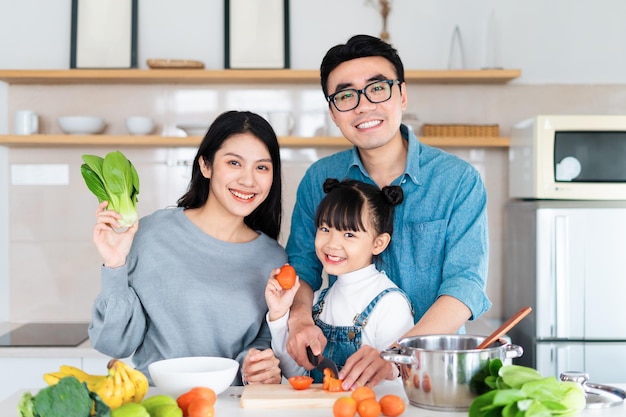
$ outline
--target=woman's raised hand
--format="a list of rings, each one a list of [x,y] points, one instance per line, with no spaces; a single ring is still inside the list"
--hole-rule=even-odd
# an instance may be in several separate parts
[[[134,236],[138,228],[138,222],[123,232],[117,232],[113,229],[120,227],[117,221],[121,217],[117,212],[110,210],[106,210],[108,203],[107,201],[100,203],[96,211],[96,222],[93,232],[92,240],[101,256],[106,267],[114,268],[122,266],[126,263],[126,258],[130,250]]]

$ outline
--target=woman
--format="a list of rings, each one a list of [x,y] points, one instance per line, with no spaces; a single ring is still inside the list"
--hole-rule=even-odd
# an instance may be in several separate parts
[[[148,375],[147,368],[150,363],[165,358],[192,356],[217,356],[234,358],[240,362],[242,374],[234,383],[278,383],[281,377],[277,359],[269,348],[271,337],[264,319],[267,309],[263,297],[267,277],[275,265],[286,263],[286,252],[277,242],[281,218],[281,174],[279,148],[276,136],[268,122],[254,113],[231,111],[219,116],[210,127],[198,149],[188,190],[178,201],[178,207],[158,210],[142,219],[123,233],[116,233],[118,213],[106,209],[107,202],[100,203],[96,213],[97,219],[92,238],[103,260],[101,292],[96,299],[89,334],[93,348],[112,357],[122,358],[132,355],[137,368]]]

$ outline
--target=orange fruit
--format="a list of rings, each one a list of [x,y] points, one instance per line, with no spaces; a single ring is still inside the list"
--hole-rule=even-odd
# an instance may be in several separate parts
[[[296,272],[294,267],[288,264],[284,264],[280,269],[280,272],[275,276],[278,282],[283,289],[288,289],[292,288],[295,284],[296,280]]]
[[[208,399],[203,398],[199,398],[194,400],[189,404],[188,411],[188,417],[214,417],[214,402]]]
[[[379,403],[381,407],[381,411],[384,416],[392,417],[396,417],[402,414],[405,410],[405,404],[402,398],[395,395],[389,394],[380,398]]]
[[[211,388],[205,387],[195,387],[179,396],[176,400],[178,405],[182,410],[184,416],[188,416],[188,409],[191,403],[198,399],[203,399],[207,400],[212,407],[216,401],[216,394]]]
[[[381,406],[375,398],[367,398],[357,403],[357,411],[360,417],[378,417],[381,413]]]
[[[357,410],[357,403],[353,398],[345,396],[346,397],[341,397],[336,400],[333,406],[333,417],[355,417]]]
[[[357,404],[363,400],[369,398],[376,398],[376,394],[375,393],[370,387],[365,386],[361,386],[352,391],[351,396],[357,403]]]
[[[288,381],[294,389],[299,390],[303,390],[309,388],[314,380],[312,377],[306,376],[295,376],[288,378]]]

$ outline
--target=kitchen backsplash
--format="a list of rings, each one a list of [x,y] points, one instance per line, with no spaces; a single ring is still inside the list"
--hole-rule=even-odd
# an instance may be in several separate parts
[[[53,147],[49,148],[11,147],[8,152],[9,177],[16,174],[8,186],[9,220],[9,317],[10,321],[89,320],[93,300],[99,291],[101,261],[91,241],[97,201],[87,189],[80,175],[81,155],[85,153],[102,154],[120,148],[137,167],[142,183],[139,198],[140,216],[173,204],[185,189],[194,148],[86,147]],[[35,85],[16,85],[11,87],[9,97],[10,120],[16,110],[29,109],[39,113],[41,134],[60,134],[55,118],[62,115],[87,114],[103,117],[107,122],[106,135],[126,134],[124,118],[131,115],[148,115],[157,122],[157,134],[184,135],[175,125],[182,123],[208,123],[224,109],[248,109],[267,115],[270,111],[291,110],[296,117],[294,136],[324,135],[328,128],[325,103],[318,86],[236,86],[228,85],[205,87],[181,85]],[[539,113],[590,113],[613,114],[626,113],[626,86],[496,85],[414,85],[409,88],[409,104],[407,112],[416,114],[423,123],[455,123],[500,124],[501,136],[508,136],[513,123]],[[486,317],[498,318],[502,317],[503,228],[508,179],[508,152],[506,148],[448,148],[447,150],[472,163],[481,173],[488,189],[490,251],[488,294],[495,305]],[[338,148],[283,148],[284,220],[281,242],[285,242],[297,185],[307,167],[317,158],[335,152]],[[33,185],[28,182],[43,183],[19,177],[20,168],[33,163],[46,175],[46,169],[62,169],[56,185]]]

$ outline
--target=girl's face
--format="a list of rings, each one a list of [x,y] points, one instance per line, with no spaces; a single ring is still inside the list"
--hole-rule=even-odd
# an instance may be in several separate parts
[[[234,135],[225,140],[216,153],[212,166],[207,166],[201,158],[200,167],[204,176],[210,179],[209,197],[207,201],[208,205],[228,216],[245,217],[252,213],[268,196],[273,182],[273,166],[270,154],[265,144],[255,136],[249,133]]]
[[[363,223],[368,231],[343,231],[330,227],[325,222],[317,229],[315,241],[316,253],[324,268],[328,274],[337,275],[348,273],[366,267],[372,263],[372,257],[381,253],[386,247],[390,240],[390,235],[386,233],[375,235],[374,228],[369,220],[369,210],[365,209],[363,215]]]

